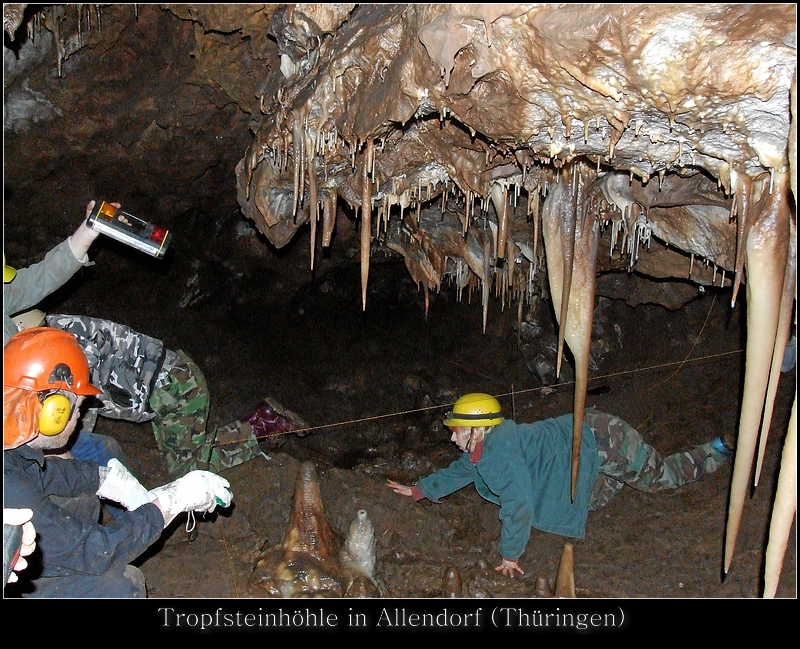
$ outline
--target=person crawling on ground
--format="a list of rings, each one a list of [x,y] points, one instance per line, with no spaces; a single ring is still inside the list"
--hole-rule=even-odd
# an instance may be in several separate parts
[[[676,488],[714,472],[732,456],[732,444],[719,438],[664,458],[630,425],[619,417],[588,408],[584,417],[578,479],[573,501],[571,490],[573,415],[569,414],[532,423],[519,423],[503,418],[499,401],[487,393],[471,393],[459,398],[443,422],[451,431],[451,440],[464,452],[460,459],[409,486],[388,479],[387,486],[400,495],[412,497],[416,501],[426,498],[434,502],[470,484],[487,500],[500,506],[499,516],[502,526],[499,548],[501,563],[494,569],[510,577],[524,573],[518,562],[526,547],[532,528],[568,537],[583,538],[588,511],[605,506],[625,485],[650,493]]]

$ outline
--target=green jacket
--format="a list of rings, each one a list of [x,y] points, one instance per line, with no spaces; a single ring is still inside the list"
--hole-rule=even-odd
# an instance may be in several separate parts
[[[472,483],[480,495],[501,508],[499,516],[502,526],[499,552],[504,559],[517,560],[523,553],[530,535],[531,527],[547,532],[577,538],[584,538],[589,501],[600,463],[595,437],[588,425],[583,425],[580,465],[574,504],[570,498],[571,455],[573,416],[570,414],[529,424],[518,424],[508,419],[498,425],[486,436],[480,453],[466,453],[448,467],[418,481],[416,486],[426,498],[434,502]]]

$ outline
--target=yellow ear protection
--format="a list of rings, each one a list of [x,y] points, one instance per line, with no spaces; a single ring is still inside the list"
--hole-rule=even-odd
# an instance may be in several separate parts
[[[57,392],[43,393],[42,404],[42,409],[39,420],[39,430],[42,435],[49,436],[55,436],[62,432],[66,427],[71,417],[74,405],[77,399],[72,393],[56,391]]]
[[[55,391],[40,393],[40,398],[42,402],[42,410],[39,421],[39,429],[41,434],[47,436],[56,436],[64,430],[70,420],[74,406],[77,401],[77,396],[71,392]],[[49,383],[62,382],[72,386],[74,379],[70,367],[62,363],[55,367],[49,378]]]

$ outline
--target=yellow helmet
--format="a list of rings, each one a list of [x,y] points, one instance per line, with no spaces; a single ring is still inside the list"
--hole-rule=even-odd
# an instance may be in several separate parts
[[[491,395],[483,393],[471,393],[462,396],[455,403],[452,410],[447,413],[443,422],[445,426],[452,427],[493,426],[500,424],[503,420],[500,403]]]
[[[21,330],[26,329],[43,326],[46,315],[43,311],[36,309],[31,309],[31,310],[23,312],[14,316],[12,319],[17,328]]]
[[[10,267],[6,264],[5,253],[4,255],[4,283],[8,283],[12,281],[16,276],[17,272],[14,268]]]

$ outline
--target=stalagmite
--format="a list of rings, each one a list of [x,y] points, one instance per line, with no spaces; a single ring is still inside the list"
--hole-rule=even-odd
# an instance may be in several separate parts
[[[311,461],[301,463],[296,480],[290,517],[280,545],[284,551],[306,553],[321,561],[335,558],[340,548],[341,542],[329,524],[322,500],[315,467]]]
[[[565,543],[555,582],[554,596],[560,598],[576,598],[575,582],[574,577],[574,549],[572,543]]]
[[[442,597],[447,598],[461,598],[463,595],[462,579],[459,570],[454,566],[448,566],[443,574],[442,585]]]
[[[263,590],[268,597],[296,598],[301,597],[371,597],[380,595],[380,589],[375,579],[375,538],[374,529],[365,509],[360,509],[350,524],[346,538],[329,523],[323,502],[315,467],[311,461],[305,461],[299,466],[288,523],[280,542],[276,545],[266,544],[259,553],[249,580],[251,584]]]
[[[777,235],[779,223],[786,218],[788,178],[784,172],[777,177],[773,193],[763,192],[760,201],[751,207],[756,216],[747,237],[745,266],[747,274],[747,325],[746,366],[735,461],[733,471],[725,539],[724,571],[728,573],[732,561],[744,504],[748,490],[775,342],[787,256],[786,239],[781,240]]]
[[[535,593],[537,597],[548,598],[553,596],[552,590],[549,583],[547,578],[541,575],[537,577],[535,585]]]

